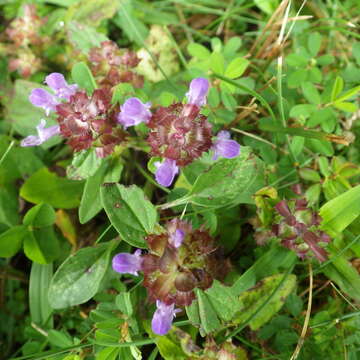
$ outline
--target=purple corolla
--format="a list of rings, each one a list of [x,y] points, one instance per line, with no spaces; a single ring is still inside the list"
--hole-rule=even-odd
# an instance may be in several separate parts
[[[175,160],[167,159],[165,159],[162,163],[158,162],[153,163],[157,168],[156,172],[155,173],[155,178],[157,182],[161,185],[165,187],[169,187],[172,183],[176,174],[178,174],[179,170]]]
[[[50,138],[56,135],[60,134],[60,129],[58,125],[51,126],[47,128],[45,128],[46,124],[46,120],[42,119],[39,124],[36,128],[38,135],[31,135],[23,139],[20,144],[23,147],[37,146],[40,145],[46,141]]]
[[[137,249],[134,254],[122,253],[120,253],[115,256],[114,257],[112,261],[112,266],[115,271],[123,274],[124,273],[128,273],[134,275],[138,275],[138,271],[140,271],[142,266],[141,250]]]
[[[157,299],[156,303],[157,309],[154,314],[152,320],[152,329],[155,334],[160,335],[164,335],[168,333],[171,328],[173,320],[177,312],[182,311],[179,309],[175,309],[175,304],[167,305],[163,302]]]
[[[219,156],[230,159],[235,157],[239,155],[240,151],[240,146],[235,140],[231,140],[230,137],[230,133],[227,131],[220,131],[216,137],[216,139],[213,144],[212,149],[214,152],[213,160],[217,160]]]
[[[206,104],[206,99],[209,88],[209,83],[207,79],[203,78],[196,78],[191,81],[189,88],[189,90],[186,94],[188,104],[192,104],[196,105],[200,107]]]
[[[135,98],[130,98],[126,100],[124,104],[120,108],[121,112],[119,113],[117,118],[119,123],[123,125],[126,128],[130,126],[134,126],[139,124],[142,122],[147,123],[150,119],[152,115],[150,109],[152,103],[142,103],[139,99],[134,97]]]

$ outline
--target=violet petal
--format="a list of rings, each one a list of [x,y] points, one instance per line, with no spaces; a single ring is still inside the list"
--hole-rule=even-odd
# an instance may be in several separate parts
[[[176,248],[180,247],[184,239],[185,235],[184,231],[180,230],[181,229],[176,229],[175,232],[170,234],[169,240],[170,244],[171,244]]]
[[[226,131],[220,131],[217,136],[215,141],[212,147],[212,149],[214,152],[213,160],[215,160],[220,156],[230,159],[238,156],[240,152],[240,146],[235,140],[231,140],[230,137],[230,133]]]
[[[137,125],[142,122],[147,123],[150,119],[152,115],[149,109],[151,107],[151,103],[143,103],[137,98],[131,98],[126,100],[124,104],[120,107],[121,111],[117,116],[118,122],[124,126],[125,128],[131,126]]]
[[[179,310],[180,309],[174,309],[174,304],[167,305],[158,299],[156,303],[157,309],[153,315],[152,322],[152,329],[154,333],[160,335],[164,335],[168,333],[171,328],[173,320]]]
[[[115,271],[121,273],[127,273],[135,275],[138,275],[138,271],[140,271],[142,266],[141,249],[137,249],[134,254],[124,253],[120,253],[114,256],[114,257],[112,261],[112,266]]]
[[[66,81],[63,75],[59,73],[50,73],[45,79],[45,83],[54,91],[57,96],[63,98],[67,100],[69,100],[71,96],[75,93],[77,89],[77,85],[75,84],[69,85]]]
[[[35,106],[38,107],[45,109],[47,116],[52,111],[56,111],[56,107],[59,103],[56,98],[56,97],[51,94],[47,91],[41,88],[35,88],[37,89],[33,89],[29,97],[30,102]]]
[[[188,104],[192,104],[196,105],[200,107],[206,104],[206,99],[209,88],[209,83],[207,79],[203,78],[196,78],[191,81],[191,82],[189,86],[189,90],[186,94]]]
[[[57,125],[51,126],[47,128],[45,128],[46,124],[46,122],[43,118],[38,125],[37,124],[36,128],[38,135],[31,135],[22,140],[20,144],[23,147],[36,146],[40,145],[46,141],[50,138],[56,135],[60,134],[60,127]]]
[[[167,159],[166,159],[161,163],[157,162],[154,164],[157,168],[156,172],[155,173],[155,178],[157,182],[161,185],[165,187],[169,187],[172,183],[176,174],[178,174],[179,170],[175,160]]]

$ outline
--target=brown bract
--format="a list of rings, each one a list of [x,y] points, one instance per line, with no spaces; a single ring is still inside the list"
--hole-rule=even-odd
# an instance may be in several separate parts
[[[126,139],[126,132],[117,126],[116,115],[111,105],[111,91],[107,88],[100,89],[95,90],[90,98],[84,91],[79,91],[74,94],[67,103],[64,103],[57,106],[56,110],[61,133],[67,140],[68,144],[76,151],[84,150],[92,146],[96,146],[96,152],[99,157],[104,157],[108,155],[113,151],[114,147]]]

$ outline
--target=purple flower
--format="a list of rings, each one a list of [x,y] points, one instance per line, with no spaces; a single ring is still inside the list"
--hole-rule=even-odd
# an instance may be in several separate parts
[[[55,96],[51,94],[47,91],[41,88],[37,88],[33,90],[32,91],[29,97],[30,102],[35,106],[38,107],[44,108],[47,116],[50,112],[56,110],[56,107],[59,103]]]
[[[183,231],[180,229],[176,229],[175,232],[171,233],[169,239],[170,244],[174,246],[176,248],[180,247],[184,239],[185,235],[184,231]]]
[[[192,104],[196,105],[200,107],[206,104],[206,98],[209,88],[209,83],[207,79],[203,78],[196,78],[191,81],[189,88],[189,90],[186,94],[188,104]]]
[[[63,75],[59,73],[50,73],[45,79],[45,83],[55,92],[56,96],[69,100],[72,95],[74,95],[78,87],[76,84],[69,85],[66,81]]]
[[[240,146],[235,140],[231,140],[230,137],[230,133],[227,131],[220,131],[217,136],[215,141],[212,147],[212,149],[214,152],[213,160],[215,160],[220,156],[230,159],[235,157],[239,155],[240,151]]]
[[[140,271],[142,265],[141,250],[137,249],[134,254],[122,253],[120,253],[115,256],[114,257],[112,261],[112,266],[115,271],[121,273],[127,273],[135,275],[138,275],[138,271]]]
[[[174,309],[174,304],[168,305],[157,299],[156,303],[157,309],[154,314],[152,320],[152,329],[154,333],[160,335],[166,335],[171,328],[173,319],[176,315],[177,312],[182,311],[179,309]]]
[[[143,104],[138,98],[130,98],[120,107],[121,111],[118,115],[117,119],[119,123],[123,125],[125,128],[131,126],[137,125],[142,122],[147,123],[150,119],[152,115],[149,109],[151,107],[151,103],[147,103]]]
[[[27,137],[21,141],[20,146],[25,147],[33,146],[37,146],[43,143],[53,136],[60,134],[60,127],[57,125],[51,126],[47,128],[45,128],[46,124],[46,120],[42,119],[39,124],[36,128],[38,135],[31,135]]]
[[[176,174],[178,174],[179,170],[175,160],[167,159],[165,159],[162,163],[158,162],[153,163],[157,168],[156,172],[155,173],[155,178],[157,182],[161,185],[165,187],[169,187],[172,183]]]

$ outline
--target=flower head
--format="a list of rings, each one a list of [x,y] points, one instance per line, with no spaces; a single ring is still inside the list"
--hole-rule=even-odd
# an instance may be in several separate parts
[[[152,328],[153,332],[159,335],[164,335],[168,333],[171,328],[173,320],[177,312],[182,311],[179,309],[175,309],[175,304],[167,305],[163,301],[157,300],[156,303],[157,309],[154,314],[152,320]]]
[[[59,73],[50,73],[45,79],[45,83],[55,92],[56,96],[69,100],[70,96],[74,95],[78,87],[76,84],[68,85],[63,75]]]
[[[200,108],[193,104],[186,104],[176,103],[166,107],[159,107],[153,115],[147,125],[151,129],[147,140],[151,148],[151,155],[158,156],[167,159],[175,160],[177,166],[185,166],[201,156],[203,152],[208,151],[212,143],[211,125],[205,116],[200,113]]]
[[[125,127],[133,126],[137,125],[142,122],[147,123],[150,119],[152,115],[149,109],[151,107],[151,103],[143,103],[137,98],[130,98],[120,107],[121,111],[118,116],[118,122]]]
[[[172,184],[173,181],[176,174],[178,174],[179,170],[178,166],[176,165],[176,161],[169,159],[165,159],[162,163],[156,161],[154,165],[158,168],[157,169],[155,173],[155,178],[158,183],[163,186],[168,187]]]
[[[209,83],[207,79],[203,78],[196,78],[191,81],[189,88],[189,90],[186,94],[188,104],[192,104],[196,105],[200,107],[206,104],[206,98],[209,88]]]
[[[220,156],[230,159],[235,157],[239,155],[240,151],[240,146],[235,140],[231,140],[230,137],[230,133],[227,131],[220,131],[217,136],[215,141],[212,147],[212,149],[214,152],[213,160],[215,160]]]
[[[31,135],[22,140],[20,145],[23,147],[36,146],[40,145],[46,141],[50,138],[60,133],[60,129],[58,125],[51,126],[47,128],[45,128],[46,124],[46,120],[42,119],[38,125],[37,124],[36,128],[38,135]]]
[[[112,261],[112,266],[115,271],[121,273],[127,273],[135,275],[138,275],[138,271],[140,271],[142,266],[142,262],[141,251],[140,249],[137,249],[134,254],[122,253],[120,253],[115,256]]]
[[[47,116],[50,112],[56,110],[56,106],[60,103],[59,102],[55,96],[51,94],[47,91],[41,88],[37,88],[33,90],[32,91],[29,97],[30,102],[35,106],[38,107],[44,108]]]

